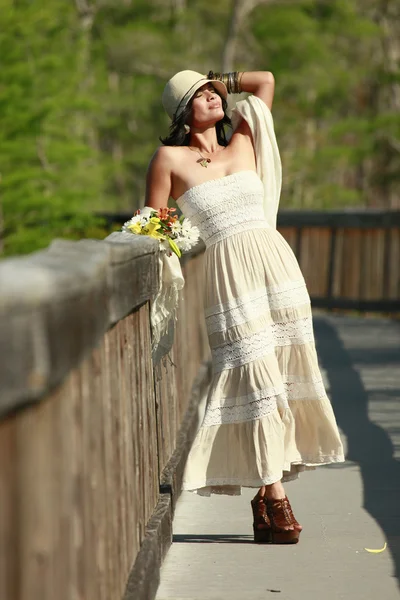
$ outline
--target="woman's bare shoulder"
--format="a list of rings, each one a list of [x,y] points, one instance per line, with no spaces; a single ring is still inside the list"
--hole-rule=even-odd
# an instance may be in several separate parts
[[[180,163],[182,156],[182,147],[178,146],[166,146],[162,145],[157,148],[154,153],[150,161],[149,167],[149,171],[153,172],[161,170],[172,173],[176,170],[176,166]]]
[[[167,205],[168,197],[175,194],[175,185],[177,174],[180,171],[184,156],[182,147],[176,146],[166,146],[162,145],[155,150],[148,166],[146,177],[146,204],[157,208]]]
[[[181,172],[185,170],[186,154],[184,146],[160,146],[154,153],[149,166],[149,172],[154,175],[157,173],[161,173],[168,174],[172,179],[177,175],[181,174]]]

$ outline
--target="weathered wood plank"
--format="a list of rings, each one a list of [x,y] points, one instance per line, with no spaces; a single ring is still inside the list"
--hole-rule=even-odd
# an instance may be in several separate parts
[[[394,230],[390,232],[390,260],[389,258],[390,272],[389,270],[390,276],[388,282],[388,293],[390,299],[400,299],[400,227],[399,230]]]
[[[361,275],[362,249],[361,240],[362,233],[358,230],[347,230],[344,240],[344,261],[342,264],[342,281],[340,294],[345,297],[355,299],[359,298],[359,294]]]
[[[52,440],[51,400],[47,399],[34,408],[29,408],[20,414],[17,422],[18,462],[15,466],[18,470],[19,488],[18,500],[19,508],[19,534],[18,538],[19,558],[20,600],[36,599],[51,600],[55,595],[54,548],[55,524],[52,463],[53,459]]]
[[[18,460],[18,452],[16,434],[16,420],[14,415],[0,422],[0,598],[16,599],[19,595],[19,560],[18,533],[19,529],[18,512],[18,478],[15,466]]]
[[[105,242],[110,248],[110,261],[108,277],[110,298],[109,299],[110,323],[115,323],[120,320],[141,304],[154,296],[158,289],[158,271],[159,267],[157,255],[158,249],[158,241],[144,236],[137,236],[129,234],[115,232],[105,238]]]

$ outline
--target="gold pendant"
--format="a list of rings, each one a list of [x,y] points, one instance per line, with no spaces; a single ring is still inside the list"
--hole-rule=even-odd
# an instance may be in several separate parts
[[[211,162],[211,160],[210,158],[200,157],[196,162],[200,164],[203,167],[207,167],[207,164]]]

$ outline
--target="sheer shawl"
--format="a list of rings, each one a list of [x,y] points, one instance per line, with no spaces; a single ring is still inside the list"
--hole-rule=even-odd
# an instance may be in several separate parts
[[[282,183],[282,171],[281,160],[275,134],[273,120],[271,112],[265,103],[256,96],[251,95],[244,100],[238,101],[232,111],[231,115],[233,130],[237,129],[242,117],[246,120],[250,128],[252,134],[256,157],[256,166],[257,172],[263,183],[264,187],[264,213],[268,222],[271,227],[276,228],[276,223]]]

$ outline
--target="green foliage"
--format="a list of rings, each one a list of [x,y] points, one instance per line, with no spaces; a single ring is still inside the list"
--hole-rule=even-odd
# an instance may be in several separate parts
[[[260,5],[251,16],[251,28],[256,43],[254,57],[256,68],[263,69],[266,62],[271,65],[276,79],[276,94],[274,102],[275,123],[281,148],[283,138],[285,153],[284,169],[285,175],[281,206],[294,206],[320,208],[338,207],[368,202],[368,178],[370,187],[374,174],[365,171],[363,185],[355,187],[353,173],[368,163],[375,163],[381,150],[377,140],[388,135],[382,123],[389,122],[398,128],[400,120],[383,105],[376,110],[385,85],[392,85],[394,73],[388,78],[387,63],[380,47],[380,41],[385,32],[376,19],[377,2],[371,4],[370,11],[357,1],[337,0],[329,3],[314,1],[303,1],[291,6]]]
[[[0,0],[1,27],[0,32],[0,246],[5,254],[25,253],[47,245],[53,237],[104,237],[107,228],[93,215],[98,211],[134,211],[144,200],[146,171],[149,160],[168,130],[169,123],[160,102],[165,81],[176,71],[189,68],[203,72],[220,69],[234,3],[230,0],[188,0],[181,2],[158,0],[108,0],[80,2],[36,0]],[[394,0],[382,4],[377,0],[301,0],[291,3],[261,2],[241,21],[236,41],[235,70],[270,70],[275,74],[276,88],[273,113],[284,171],[281,207],[332,208],[360,204],[390,206],[398,202],[400,123],[396,100],[399,96],[400,75],[391,58],[396,40],[393,24],[400,9]],[[80,5],[90,9],[79,13]]]
[[[85,72],[80,50],[86,33],[80,26],[78,15],[73,5],[62,0],[15,3],[1,0],[2,28],[0,34],[0,51],[3,67],[0,71],[0,156],[1,174],[0,197],[4,219],[4,254],[27,252],[45,246],[55,235],[73,238],[85,233],[86,224],[97,221],[90,214],[103,192],[102,155],[91,141],[93,130],[91,112],[96,103],[89,90],[82,82]],[[74,220],[67,223],[69,214],[74,214]]]

